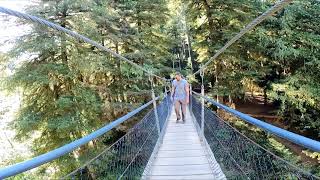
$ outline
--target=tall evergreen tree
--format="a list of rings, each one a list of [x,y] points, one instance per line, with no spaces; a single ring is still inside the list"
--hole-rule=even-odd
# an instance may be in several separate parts
[[[23,99],[22,106],[16,119],[13,123],[13,127],[17,132],[17,138],[21,140],[33,137],[33,148],[35,156],[44,153],[84,136],[100,127],[105,123],[125,114],[140,104],[150,99],[150,85],[147,75],[128,64],[122,63],[117,59],[87,44],[78,42],[63,34],[34,23],[31,31],[17,40],[16,45],[10,53],[10,57],[20,57],[24,54],[32,55],[32,59],[25,60],[12,76],[6,80],[8,89],[13,90],[19,87],[23,89]],[[94,1],[80,0],[68,0],[52,1],[42,0],[37,7],[30,7],[28,13],[42,17],[69,29],[74,30],[91,38],[142,66],[158,74],[167,73],[156,70],[164,67],[163,62],[167,61],[170,54],[166,44],[169,43],[164,27],[167,17],[166,1],[161,0],[149,1],[114,1],[100,0]],[[44,169],[48,166],[56,172],[52,177],[58,177],[78,167],[86,153],[98,151],[99,147],[103,147],[106,141],[93,142],[94,149],[87,145],[69,155],[43,167]]]
[[[320,77],[319,71],[320,41],[320,32],[318,27],[320,7],[320,1],[294,1],[294,3],[283,10],[277,17],[271,18],[263,24],[263,26],[257,30],[257,35],[260,40],[259,45],[263,51],[259,51],[273,64],[273,73],[275,78],[268,78],[271,83],[270,92],[273,98],[281,103],[281,109],[280,113],[287,125],[291,127],[299,132],[303,132],[310,137],[320,139],[320,134],[318,130],[320,126],[319,121],[320,106],[319,101],[320,95],[319,91],[320,87],[319,81]]]
[[[237,33],[238,33],[243,26],[252,20],[259,11],[259,9],[256,9],[259,3],[255,1],[249,1],[245,0],[241,1],[224,1],[203,0],[199,1],[188,1],[188,5],[187,14],[189,23],[191,26],[191,33],[195,42],[195,46],[194,48],[198,55],[198,62],[201,63],[205,62],[211,58],[215,53],[220,48]],[[247,61],[248,57],[247,53],[243,48],[241,44],[236,44],[232,46],[223,54],[211,64],[207,69],[207,87],[212,87],[212,93],[221,96],[229,96],[233,98],[241,96],[244,94],[243,89],[243,85],[241,81],[244,77],[252,75],[250,71],[246,70],[253,64]]]
[[[26,60],[7,81],[9,86],[13,89],[17,87],[21,87],[23,91],[23,95],[22,106],[16,119],[13,123],[13,127],[17,132],[17,138],[21,140],[29,138],[33,138],[33,151],[38,155],[49,151],[84,136],[98,127],[102,124],[99,120],[101,113],[101,100],[95,91],[82,81],[78,66],[77,58],[85,58],[85,54],[79,55],[83,49],[81,45],[69,40],[65,35],[39,25],[33,23],[31,32],[18,39],[16,45],[10,53],[13,56],[19,56],[23,54],[33,55],[35,58]],[[88,1],[73,1],[43,1],[39,3],[39,8],[30,10],[30,14],[35,14],[70,29],[74,29],[74,19],[79,18],[88,11]],[[75,164],[67,166],[63,165],[70,157],[66,157],[54,162],[55,166],[62,167],[58,169],[65,172],[75,168]]]

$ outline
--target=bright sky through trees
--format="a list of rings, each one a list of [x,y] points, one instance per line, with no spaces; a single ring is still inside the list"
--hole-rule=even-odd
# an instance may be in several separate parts
[[[19,35],[21,35],[24,31],[28,30],[28,28],[24,26],[24,27],[19,26],[17,22],[16,23],[17,18],[11,16],[7,16],[3,14],[0,14],[0,44],[1,44],[0,48],[0,52],[10,50],[8,49],[12,47],[12,43],[9,42]],[[4,7],[23,12],[25,7],[29,2],[30,5],[30,1],[24,0],[0,0],[0,6]]]

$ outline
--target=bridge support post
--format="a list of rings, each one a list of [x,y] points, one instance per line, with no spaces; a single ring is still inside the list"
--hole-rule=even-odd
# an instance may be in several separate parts
[[[189,108],[191,112],[192,110],[192,86],[190,82],[190,86],[189,95],[190,93],[189,98],[190,98],[189,101],[190,101]]]
[[[165,86],[165,94],[164,92],[166,100],[166,104],[168,108],[169,111],[169,104],[168,93],[167,86]]]
[[[160,128],[160,124],[157,111],[157,106],[155,96],[154,90],[152,88],[152,95],[153,103],[154,111],[156,122],[158,133],[159,136],[161,131]]]
[[[204,99],[202,96],[201,101],[201,140],[205,139],[204,138]],[[201,95],[204,96],[204,85],[202,85],[201,88]]]
[[[204,99],[205,100],[202,96],[201,101],[201,124],[200,131],[201,129],[200,135],[201,135],[200,137],[203,142],[204,139],[204,120],[205,122],[204,115],[204,101],[205,103]],[[202,70],[200,71],[201,81],[201,95],[204,96],[204,84],[203,80],[204,76],[204,70]]]
[[[151,89],[153,104],[155,118],[157,127],[158,135],[160,136],[161,131],[160,128],[160,124],[158,115],[157,110],[156,98],[155,95],[153,85],[153,77],[151,76],[149,76],[149,80],[151,84]]]

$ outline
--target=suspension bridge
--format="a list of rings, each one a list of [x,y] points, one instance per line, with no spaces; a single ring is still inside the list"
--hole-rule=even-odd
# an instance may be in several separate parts
[[[88,43],[103,51],[131,64],[147,73],[151,84],[152,100],[129,113],[82,138],[29,160],[6,167],[0,169],[0,179],[8,178],[38,167],[46,163],[53,161],[102,136],[114,128],[145,110],[149,109],[145,116],[131,129],[122,137],[113,144],[105,149],[96,156],[60,179],[195,179],[320,179],[319,177],[292,164],[264,148],[240,132],[223,119],[218,116],[216,112],[207,107],[206,104],[210,104],[244,121],[278,137],[283,138],[315,152],[320,152],[320,142],[282,129],[249,116],[217,102],[205,95],[203,81],[206,66],[227,49],[232,44],[265,19],[292,2],[288,0],[282,0],[251,22],[229,41],[206,63],[193,75],[200,74],[202,82],[201,93],[194,92],[190,85],[190,100],[185,123],[176,123],[176,116],[173,112],[170,92],[166,86],[164,93],[156,97],[153,89],[155,77],[168,83],[169,81],[149,71],[120,55],[92,40],[82,35],[40,18],[1,7],[0,12],[34,22],[54,29],[63,32],[80,41]]]

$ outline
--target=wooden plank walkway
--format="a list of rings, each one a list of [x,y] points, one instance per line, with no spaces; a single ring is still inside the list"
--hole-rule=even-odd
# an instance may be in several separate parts
[[[226,178],[217,177],[211,167],[208,160],[208,154],[205,148],[201,142],[198,134],[193,120],[188,108],[187,113],[186,122],[182,123],[181,119],[177,124],[176,122],[176,116],[173,109],[168,120],[169,121],[166,130],[164,137],[163,142],[160,147],[159,150],[155,156],[155,160],[153,161],[146,179],[155,180],[168,180],[172,179],[176,180],[180,179],[191,180],[197,179],[198,180],[221,179],[225,179]]]

